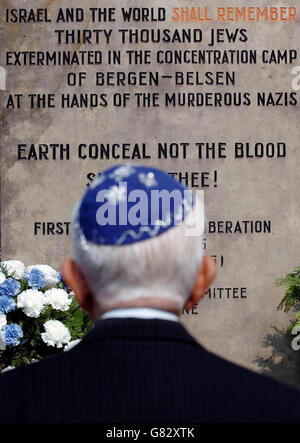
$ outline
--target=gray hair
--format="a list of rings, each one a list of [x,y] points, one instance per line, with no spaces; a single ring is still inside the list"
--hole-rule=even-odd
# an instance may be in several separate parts
[[[117,306],[121,302],[139,298],[167,299],[179,309],[183,307],[193,287],[196,276],[201,264],[203,253],[202,235],[189,236],[186,231],[194,214],[189,214],[183,223],[170,229],[158,236],[139,242],[118,246],[100,245],[83,240],[81,231],[76,228],[78,207],[73,211],[72,228],[74,244],[73,248],[74,258],[83,273],[90,288],[95,295],[99,306],[105,309],[110,309]]]

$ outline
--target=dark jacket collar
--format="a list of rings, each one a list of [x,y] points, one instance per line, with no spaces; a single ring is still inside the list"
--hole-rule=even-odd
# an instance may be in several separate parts
[[[196,346],[200,346],[196,340],[190,335],[181,323],[167,320],[155,319],[122,318],[121,318],[112,318],[114,319],[99,320],[86,335],[83,339],[82,343],[107,339],[139,340],[144,339],[178,341],[187,342]]]

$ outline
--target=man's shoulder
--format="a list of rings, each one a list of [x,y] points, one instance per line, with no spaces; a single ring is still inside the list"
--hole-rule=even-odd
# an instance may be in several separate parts
[[[79,361],[74,357],[78,354],[78,350],[72,349],[72,350],[48,357],[36,362],[5,371],[0,376],[0,396],[2,400],[0,403],[0,422],[26,421],[26,416],[36,409],[36,405],[46,402],[50,404],[55,404],[63,400],[63,396],[70,393],[73,389],[72,376],[76,367],[75,361]]]
[[[259,410],[260,406],[269,407],[270,411],[276,409],[285,415],[290,415],[292,422],[294,414],[300,421],[300,390],[288,385],[287,381],[277,380],[272,377],[272,374],[262,374],[249,369],[229,361],[206,350],[200,358],[200,352],[198,353],[198,361],[204,363],[212,383],[217,383],[225,395],[231,393],[231,400],[239,402],[243,400],[249,403],[256,404],[257,410]]]
[[[290,392],[293,392],[300,397],[300,391],[291,387],[284,382],[278,381],[272,377],[272,374],[260,373],[246,367],[233,362],[206,349],[199,345],[198,352],[196,353],[199,364],[205,364],[210,371],[212,376],[222,375],[224,379],[230,374],[232,379],[237,383],[242,381],[249,380],[249,382],[253,382],[257,383],[261,386],[264,385],[267,387],[275,389],[285,389]]]
[[[117,384],[129,374],[134,373],[135,367],[141,368],[145,363],[145,377],[148,381],[149,370],[153,376],[156,367],[160,368],[163,363],[164,371],[176,371],[176,377],[156,381],[161,391],[169,393],[168,389],[175,390],[171,380],[180,379],[186,395],[190,395],[190,403],[197,405],[205,398],[205,408],[211,410],[216,422],[224,419],[224,411],[228,411],[228,421],[232,417],[245,417],[252,421],[267,421],[273,419],[277,421],[300,421],[300,393],[293,389],[266,376],[258,374],[248,369],[235,364],[210,352],[191,339],[183,341],[179,335],[180,340],[147,341],[141,340],[134,344],[131,340],[111,340],[110,336],[101,342],[96,340],[84,340],[71,350],[4,373],[0,375],[0,397],[6,401],[0,403],[0,421],[16,421],[20,417],[25,420],[24,415],[37,405],[47,399],[47,408],[55,409],[58,401],[64,411],[73,408],[69,400],[74,398],[74,385],[77,386],[76,396],[86,396],[82,390],[91,392],[103,378],[107,381],[101,389],[108,390],[122,387]],[[132,387],[138,382],[136,378],[127,377]],[[9,417],[5,411],[10,411]],[[119,364],[124,360],[126,364]],[[104,396],[110,392],[103,392]],[[110,379],[113,372],[114,378]]]
[[[23,397],[23,399],[28,398],[30,394],[41,394],[50,391],[64,379],[71,377],[76,366],[75,362],[79,360],[77,357],[80,353],[74,348],[67,352],[62,352],[58,354],[47,357],[39,361],[17,367],[6,371],[0,374],[0,395],[10,396],[12,392],[16,399]]]

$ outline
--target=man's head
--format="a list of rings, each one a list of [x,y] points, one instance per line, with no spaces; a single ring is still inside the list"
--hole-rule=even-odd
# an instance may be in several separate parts
[[[171,311],[179,315],[184,305],[189,309],[201,299],[214,277],[216,271],[215,262],[211,257],[203,257],[202,235],[194,236],[187,235],[187,230],[196,214],[191,204],[187,204],[189,210],[183,215],[181,224],[176,224],[176,219],[183,202],[177,207],[173,199],[167,209],[160,207],[155,216],[155,223],[150,217],[149,212],[153,211],[153,200],[149,204],[150,192],[161,190],[165,187],[170,191],[181,191],[182,201],[187,201],[185,190],[180,183],[158,170],[140,167],[117,167],[104,172],[99,180],[94,183],[74,212],[72,221],[74,245],[74,260],[67,259],[63,262],[62,270],[65,281],[72,287],[80,304],[90,315],[93,321],[97,320],[101,314],[109,310],[122,307],[149,307]],[[99,202],[103,203],[102,208],[109,203],[113,208],[122,207],[123,201],[110,199],[111,189],[115,189],[119,178],[130,190],[134,186],[136,192],[138,179],[141,194],[132,198],[127,196],[125,211],[129,214],[134,210],[141,222],[142,213],[146,214],[148,222],[141,225],[120,226],[121,215],[117,217],[117,223],[111,226],[107,223],[101,227],[99,217]],[[101,218],[110,213],[111,207],[106,206],[102,213]],[[148,203],[144,202],[142,191],[147,195]],[[99,197],[102,191],[103,202]],[[120,187],[116,195],[120,195]],[[136,201],[140,202],[138,209]]]

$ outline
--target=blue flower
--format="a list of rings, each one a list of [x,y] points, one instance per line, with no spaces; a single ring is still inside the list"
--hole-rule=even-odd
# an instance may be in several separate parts
[[[5,326],[4,333],[5,344],[8,345],[16,346],[20,343],[19,339],[23,337],[23,333],[22,329],[19,325],[15,323],[11,323],[11,324]]]
[[[8,313],[16,308],[16,304],[13,298],[9,296],[5,295],[1,296],[0,297],[0,314]]]
[[[1,284],[0,285],[0,296],[10,296],[12,297],[16,295],[20,292],[20,288],[21,288],[20,282],[12,278],[8,278]]]
[[[46,286],[46,280],[44,275],[43,272],[38,269],[34,268],[25,274],[25,278],[27,281],[29,286],[36,290],[37,290]]]

